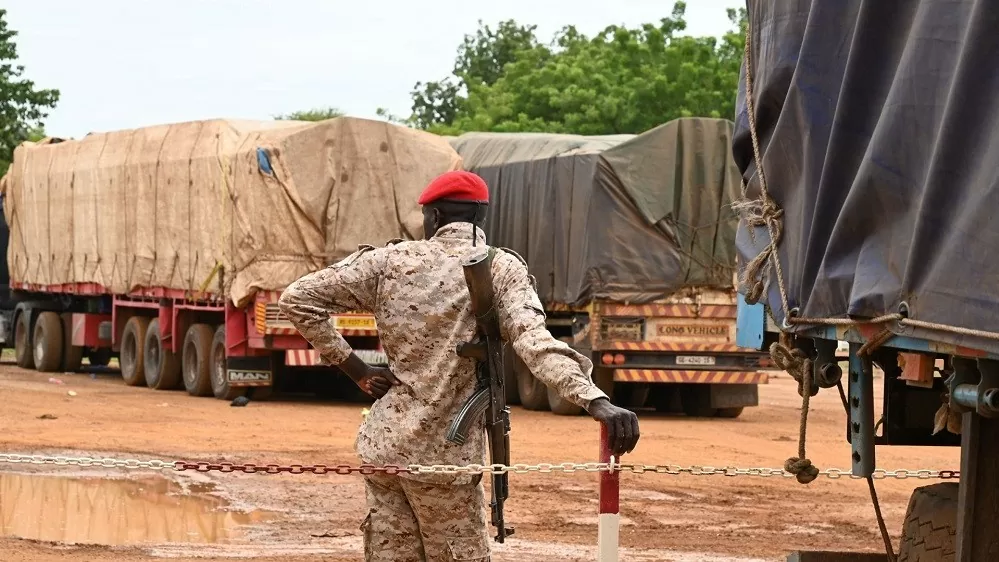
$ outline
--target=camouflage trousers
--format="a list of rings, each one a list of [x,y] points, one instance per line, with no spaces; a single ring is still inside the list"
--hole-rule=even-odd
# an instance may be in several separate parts
[[[435,485],[398,476],[381,474],[366,476],[366,496],[369,512],[361,527],[364,538],[365,562],[489,562],[490,555],[484,510],[483,488],[480,476],[475,483],[466,485]]]

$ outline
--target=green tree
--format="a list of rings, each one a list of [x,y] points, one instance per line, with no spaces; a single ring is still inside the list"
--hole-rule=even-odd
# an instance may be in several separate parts
[[[686,2],[678,1],[674,5],[671,15],[657,23],[633,28],[611,26],[590,39],[570,25],[559,32],[549,46],[521,43],[497,74],[491,74],[492,82],[463,80],[468,95],[459,98],[453,119],[430,123],[416,118],[415,125],[452,134],[464,131],[545,131],[594,135],[601,134],[639,133],[669,120],[684,116],[733,117],[742,51],[745,10],[729,10],[728,15],[734,29],[721,38],[684,36]]]
[[[307,110],[293,112],[286,115],[279,115],[274,118],[280,120],[307,121],[313,122],[322,121],[346,115],[339,109],[332,107],[323,107],[321,108],[315,108]]]
[[[6,10],[0,8],[0,175],[5,173],[11,162],[15,148],[30,137],[32,132],[41,130],[42,122],[59,100],[59,91],[50,89],[37,89],[33,81],[23,78],[24,66],[17,64],[18,57],[15,39],[17,32],[9,29],[6,19]]]
[[[511,20],[502,21],[494,30],[480,20],[478,29],[474,35],[466,35],[459,47],[451,76],[437,81],[417,83],[412,93],[412,115],[407,121],[418,128],[427,129],[446,128],[453,124],[463,109],[465,100],[464,93],[473,87],[493,84],[503,76],[506,65],[519,59],[520,52],[538,47],[538,42],[535,33],[536,26],[522,26]]]

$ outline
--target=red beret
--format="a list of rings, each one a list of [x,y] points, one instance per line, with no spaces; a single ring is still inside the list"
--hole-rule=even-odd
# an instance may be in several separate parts
[[[471,202],[488,203],[489,199],[488,187],[481,177],[471,172],[458,170],[447,172],[437,177],[425,188],[418,201],[418,205],[425,205],[442,199]]]

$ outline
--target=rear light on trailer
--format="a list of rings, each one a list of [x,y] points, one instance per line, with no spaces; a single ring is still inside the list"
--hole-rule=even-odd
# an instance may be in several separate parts
[[[617,365],[621,365],[625,363],[626,359],[624,355],[619,353],[614,356],[614,364]]]
[[[606,353],[602,355],[601,359],[601,363],[605,365],[610,365],[612,364],[614,360],[614,356],[610,353]]]

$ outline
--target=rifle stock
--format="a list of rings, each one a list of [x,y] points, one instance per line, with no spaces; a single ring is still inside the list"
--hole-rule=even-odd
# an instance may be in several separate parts
[[[495,249],[484,248],[462,263],[462,267],[471,298],[471,308],[476,321],[476,341],[462,344],[457,347],[457,353],[461,356],[475,359],[477,363],[477,382],[476,391],[452,422],[446,436],[449,441],[459,444],[464,444],[472,424],[484,413],[484,423],[492,464],[510,465],[509,432],[510,428],[509,411],[505,401],[506,397],[503,363],[503,345],[498,316],[494,300],[491,267]],[[496,542],[503,543],[506,536],[514,534],[514,530],[505,526],[503,511],[504,503],[508,496],[508,473],[492,474],[491,524],[497,528]]]

